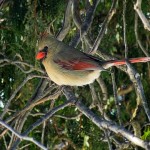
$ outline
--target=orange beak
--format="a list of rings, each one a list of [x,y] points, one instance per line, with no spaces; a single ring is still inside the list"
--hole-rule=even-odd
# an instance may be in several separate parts
[[[36,56],[36,59],[39,60],[43,59],[46,55],[46,53],[44,52],[38,52]]]

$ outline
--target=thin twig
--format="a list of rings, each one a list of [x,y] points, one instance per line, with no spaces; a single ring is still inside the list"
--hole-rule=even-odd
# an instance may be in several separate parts
[[[15,121],[17,122],[17,125],[15,129],[20,132],[21,132],[24,124],[27,119],[27,118],[29,115],[33,107],[39,104],[38,99],[36,100],[33,101],[33,100],[29,103],[27,103],[26,107],[18,113],[16,113],[12,116],[15,117],[13,116],[18,115],[13,122],[17,119],[19,121]],[[57,92],[54,93],[52,97],[52,95],[48,96],[46,96],[48,91],[48,93],[52,93],[51,92],[50,90],[44,92],[46,93],[43,95],[46,99],[46,97],[52,98],[56,98],[59,97],[55,95],[57,95],[61,92],[61,88],[60,87],[57,91]],[[16,140],[16,138],[15,138],[12,139],[14,144],[15,141],[13,140]],[[42,100],[41,102],[42,99],[40,98],[39,100],[41,104]],[[52,87],[51,87],[50,86],[51,90],[55,89]],[[12,117],[11,118],[12,120]],[[11,144],[10,145],[11,147]]]
[[[4,135],[3,137],[5,149],[8,149],[7,143]]]
[[[80,13],[79,6],[79,1],[75,0],[73,0],[73,7],[72,12],[73,20],[75,24],[79,30],[81,29],[82,21],[80,17],[79,11]]]
[[[79,119],[82,115],[82,113],[77,114],[79,115],[73,116],[66,116],[58,115],[54,115],[54,117],[62,118],[68,120],[72,120]]]
[[[44,74],[46,73],[42,70],[38,68],[36,68],[33,66],[25,62],[21,61],[13,61],[9,59],[5,58],[4,59],[0,59],[0,67],[4,67],[6,65],[11,65],[9,64],[14,65],[19,68],[22,72],[26,73],[30,73],[34,71],[37,71],[43,74]],[[23,68],[28,67],[29,69],[30,70],[26,70]],[[23,66],[25,67],[22,67]]]
[[[28,144],[27,144],[19,148],[19,150],[23,150],[21,149],[26,150],[24,149],[31,145],[31,143],[30,143]]]
[[[8,98],[7,103],[4,108],[3,112],[0,117],[2,119],[6,113],[8,109],[9,105],[10,107],[11,102],[14,98],[16,95],[25,84],[30,80],[34,78],[48,78],[44,76],[34,75],[28,75],[27,78],[24,79],[24,80],[13,93],[9,99]]]
[[[92,108],[98,105],[98,98],[93,84],[91,84],[89,85],[92,97],[92,103],[90,107],[91,108]]]
[[[80,30],[81,32],[82,20],[79,13],[80,12],[79,7],[79,1],[73,0],[73,9],[72,10],[73,20],[79,31]],[[84,36],[83,34],[83,37],[86,43],[90,48],[91,50],[92,46],[92,43],[88,35],[89,34],[85,34]],[[82,38],[82,35],[79,36]],[[88,8],[90,7],[89,5]],[[87,2],[88,4],[88,1]]]
[[[99,99],[100,99],[100,95],[98,94],[96,94],[94,87],[91,83],[90,86],[89,84],[92,96],[93,101],[92,102],[89,108],[91,109],[92,108],[97,106],[98,109],[102,116],[107,120],[111,120],[108,116],[104,109],[103,105]]]
[[[43,122],[42,130],[41,143],[44,144],[44,139],[45,135],[44,137],[45,133],[46,121]]]
[[[110,9],[108,14],[103,23],[98,35],[90,52],[91,54],[95,54],[98,48],[103,37],[107,27],[109,23],[116,11],[116,5],[118,0],[113,0],[113,2]]]
[[[121,124],[121,117],[119,104],[117,96],[117,89],[115,79],[115,77],[114,70],[111,74],[112,78],[113,90],[115,103],[117,111],[117,115],[119,122],[120,126]]]
[[[124,38],[125,52],[125,57],[127,60],[128,56],[128,48],[127,43],[126,30],[126,0],[123,0],[123,32]]]
[[[30,132],[42,123],[51,117],[57,112],[60,110],[61,110],[68,106],[72,104],[72,99],[71,101],[63,102],[65,103],[56,107],[51,110],[41,118],[39,119],[26,130],[22,135],[25,136],[29,134],[29,132]],[[16,150],[16,148],[18,145],[20,141],[19,138],[14,144],[11,149],[12,150]]]
[[[61,92],[62,91],[57,91],[57,92],[51,95],[49,95],[43,98],[38,98],[36,101],[36,102],[31,103],[25,107],[25,108],[20,111],[15,113],[16,114],[12,114],[14,115],[12,116],[6,120],[7,124],[9,122],[21,114],[25,113],[27,110],[30,110],[37,105],[38,105],[52,99],[57,99]]]
[[[100,77],[97,79],[96,80],[98,83],[102,91],[102,93],[103,99],[102,97],[103,101],[106,101],[108,98],[108,92],[107,87],[105,83],[101,77]]]
[[[0,124],[6,128],[18,137],[22,140],[26,140],[32,142],[38,146],[39,147],[43,149],[43,150],[47,150],[47,148],[32,138],[30,138],[30,137],[19,134],[18,132],[11,128],[11,127],[1,120],[0,119]]]
[[[139,14],[135,13],[135,22],[134,29],[136,40],[139,46],[143,52],[148,58],[149,56],[149,55],[147,51],[142,44],[142,43],[139,38],[138,31],[138,15]]]
[[[112,146],[109,135],[108,134],[109,131],[105,129],[103,129],[104,132],[106,137],[109,149],[109,150],[113,150]]]
[[[92,3],[94,3],[88,10],[86,13],[86,17],[84,22],[82,23],[80,31],[77,33],[75,37],[70,44],[71,46],[76,47],[78,44],[81,38],[85,35],[86,35],[86,34],[90,27],[92,23],[94,16],[94,14],[98,5],[100,1],[101,0],[96,0]]]

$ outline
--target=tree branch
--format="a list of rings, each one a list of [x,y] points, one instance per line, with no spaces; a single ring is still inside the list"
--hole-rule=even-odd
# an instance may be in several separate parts
[[[149,32],[150,30],[150,23],[149,22],[143,13],[141,7],[142,0],[137,0],[135,5],[134,6],[135,11],[136,11],[140,18],[144,26],[144,28],[148,30]]]
[[[26,79],[24,79],[24,80],[13,93],[9,99],[8,98],[7,103],[4,108],[3,112],[0,117],[2,119],[6,113],[8,109],[9,105],[10,107],[11,102],[16,95],[25,84],[30,80],[34,78],[48,78],[44,76],[34,75],[28,75]]]
[[[28,73],[26,74],[33,72],[33,71],[37,71],[43,74],[45,74],[45,71],[42,70],[38,68],[36,68],[33,66],[25,62],[21,61],[13,61],[9,59],[5,58],[4,59],[0,59],[0,67],[4,67],[6,65],[11,65],[9,64],[14,65],[20,69],[23,73]],[[25,67],[28,67],[29,69],[30,70],[25,70]]]
[[[138,15],[139,14],[135,13],[135,23],[134,28],[136,40],[139,46],[143,52],[148,58],[149,56],[148,51],[146,50],[142,44],[142,43],[139,38],[138,31]]]
[[[14,134],[19,138],[22,140],[26,140],[32,142],[38,146],[39,147],[43,149],[44,150],[49,150],[47,148],[40,143],[35,140],[34,139],[27,136],[21,135],[16,131],[9,126],[4,122],[1,120],[0,119],[0,124],[6,128]]]
[[[59,32],[56,37],[57,37],[58,40],[62,41],[68,32],[70,28],[71,20],[71,12],[72,4],[72,0],[68,0],[68,2],[66,10],[64,17],[63,26]]]
[[[113,2],[110,9],[108,14],[103,23],[98,35],[90,52],[92,54],[96,53],[97,50],[103,37],[106,30],[106,28],[107,28],[109,23],[116,11],[116,5],[118,1],[119,0],[113,0]]]
[[[116,84],[114,70],[111,74],[112,78],[112,82],[113,88],[114,98],[117,111],[117,115],[118,119],[120,125],[122,125],[121,121],[121,117],[119,104],[117,96],[117,89]]]
[[[123,32],[124,38],[125,52],[125,57],[127,60],[128,56],[128,48],[127,43],[126,30],[126,0],[123,0]]]
[[[130,63],[126,62],[127,66],[127,71],[131,81],[133,82],[136,90],[137,95],[139,96],[142,101],[142,102],[144,109],[149,121],[150,121],[150,110],[148,106],[148,105],[144,92],[143,86],[141,81],[140,76],[137,72],[131,65]]]
[[[73,98],[75,102],[76,100],[75,106],[87,117],[95,124],[100,128],[103,128],[108,129],[112,131],[117,134],[121,135],[130,141],[134,144],[141,147],[146,149],[148,150],[150,147],[150,142],[148,142],[144,141],[139,138],[135,136],[124,128],[113,123],[112,121],[110,122],[103,119],[102,119],[95,114],[79,100],[77,100],[75,96],[74,95],[74,94],[70,89],[66,88],[64,88],[64,93],[67,99],[68,100],[72,100]]]
[[[96,0],[92,3],[94,3],[88,10],[86,13],[86,17],[83,23],[82,23],[80,31],[75,35],[75,37],[70,44],[71,46],[76,47],[80,41],[80,40],[83,36],[87,34],[87,32],[91,25],[94,17],[94,14],[98,5],[100,0]]]
[[[45,121],[51,117],[57,112],[60,110],[61,110],[68,106],[72,105],[73,102],[74,104],[73,100],[68,101],[64,102],[64,104],[58,106],[49,111],[48,113],[43,116],[41,116],[43,117],[39,119],[26,130],[22,135],[25,136],[27,135],[34,129]],[[11,149],[12,150],[16,150],[16,148],[20,142],[19,138],[14,144]]]

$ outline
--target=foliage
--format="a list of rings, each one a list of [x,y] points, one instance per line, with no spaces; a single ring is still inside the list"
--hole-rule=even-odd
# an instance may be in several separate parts
[[[0,3],[0,50],[0,100],[5,106],[13,93],[26,78],[30,74],[24,72],[16,65],[9,63],[1,63],[1,60],[8,59],[12,61],[18,61],[25,62],[31,65],[35,68],[42,68],[39,62],[35,61],[35,55],[37,51],[37,45],[40,34],[49,26],[52,33],[56,35],[60,30],[63,24],[64,15],[66,7],[67,1],[57,0],[3,0]],[[80,113],[75,106],[70,106],[58,112],[39,126],[30,132],[29,136],[39,141],[44,141],[41,143],[51,149],[56,149],[60,146],[64,145],[64,149],[80,149],[99,150],[108,149],[108,140],[104,131],[99,129],[93,122]],[[150,131],[148,126],[143,132],[142,127],[148,120],[144,111],[141,103],[138,103],[138,97],[132,83],[127,74],[120,70],[115,68],[114,70],[117,89],[117,97],[119,101],[120,109],[120,116],[121,124],[126,128],[132,128],[130,124],[132,120],[137,121],[140,126],[141,136],[143,140],[150,140]],[[123,2],[119,0],[116,11],[106,30],[103,38],[99,46],[99,50],[116,58],[124,58],[125,55],[123,23]],[[93,85],[97,96],[97,100],[96,104],[102,106],[103,112],[107,114],[109,118],[118,123],[116,101],[115,103],[114,92],[112,86],[112,79],[111,74],[107,72],[102,72],[101,77],[107,88],[107,101],[103,101],[103,92],[96,81]],[[3,119],[5,121],[18,111],[20,111],[29,104],[41,80],[38,78],[33,78],[26,83],[17,93],[13,99],[9,108]],[[135,17],[134,3],[129,0],[127,0],[126,7],[126,29],[128,52],[128,57],[140,57],[145,56],[137,43],[134,29]],[[50,100],[34,107],[29,113],[31,114],[24,121],[23,128],[17,131],[23,133],[30,125],[34,124],[37,120],[51,109],[64,103],[66,99],[62,94],[55,100]],[[88,33],[93,44],[102,26],[102,24],[107,15],[112,3],[110,0],[101,0],[94,15],[94,20]],[[150,69],[146,63],[135,64],[134,66],[141,76],[143,86],[147,100],[150,99]],[[91,90],[88,85],[84,87],[74,87],[73,90],[77,98],[83,101],[86,106],[90,107],[94,100]],[[138,32],[140,41],[149,54],[150,39],[150,35],[148,31],[144,29],[143,24],[139,18],[138,23]],[[7,132],[0,138],[1,149],[6,149],[7,145],[10,148],[16,140],[12,138],[12,132]],[[71,23],[71,28],[64,41],[69,43],[73,38],[78,30],[72,18]],[[86,9],[87,1],[81,0],[79,3],[80,15],[83,22],[86,16]],[[150,19],[150,1],[142,1],[142,10],[147,18]],[[52,83],[49,83],[45,88],[50,94],[54,94],[57,91],[58,87]],[[34,144],[27,141],[22,141],[19,147],[27,146],[30,149],[40,149]],[[99,107],[95,106],[91,108],[94,113],[103,118],[104,114],[100,112]],[[8,124],[17,130],[15,125],[18,120],[8,122]],[[35,70],[30,73],[42,76],[41,72]],[[128,89],[128,87],[132,87],[130,91],[119,95],[119,93]],[[116,142],[111,139],[112,147],[117,148]],[[109,136],[114,137],[118,136],[108,131]],[[22,66],[23,69],[28,70],[28,66]],[[133,145],[129,145],[129,149],[134,149]],[[2,135],[4,128],[0,130],[0,135]],[[78,45],[79,50],[84,42]],[[4,109],[2,105],[0,111],[2,113]],[[122,141],[117,137],[116,139],[121,143]],[[48,89],[53,85],[53,89]],[[45,90],[42,94],[46,94]],[[45,137],[41,137],[43,133]],[[62,117],[63,116],[67,117],[67,119]]]

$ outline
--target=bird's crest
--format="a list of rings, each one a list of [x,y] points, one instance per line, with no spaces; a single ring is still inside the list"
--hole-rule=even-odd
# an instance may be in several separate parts
[[[40,41],[44,39],[50,35],[47,31],[43,31],[45,32],[41,32],[39,40],[40,40]]]

